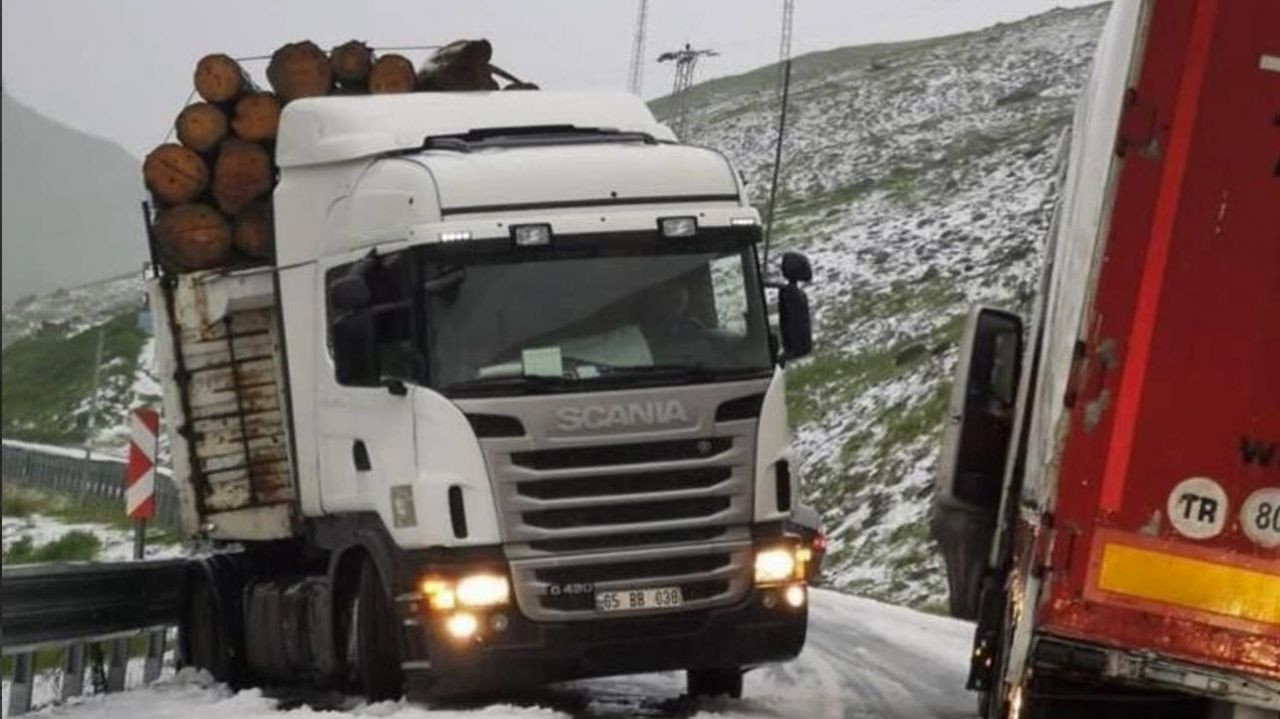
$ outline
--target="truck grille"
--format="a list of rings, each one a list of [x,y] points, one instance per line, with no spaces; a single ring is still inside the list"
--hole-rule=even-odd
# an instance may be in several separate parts
[[[722,424],[715,436],[684,437],[641,442],[602,437],[550,441],[537,437],[482,439],[500,510],[507,555],[511,562],[516,598],[524,614],[535,620],[595,619],[594,591],[680,586],[686,610],[727,604],[743,596],[748,589],[755,447],[754,426],[739,422],[731,432]]]

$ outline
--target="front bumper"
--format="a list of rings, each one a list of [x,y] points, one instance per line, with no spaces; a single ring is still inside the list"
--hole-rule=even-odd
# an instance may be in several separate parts
[[[559,622],[533,622],[522,616],[514,605],[480,616],[481,632],[465,643],[448,636],[442,619],[403,604],[405,692],[412,698],[429,698],[518,688],[547,682],[611,675],[696,668],[743,667],[790,660],[799,654],[807,633],[807,604],[796,609],[779,600],[772,608],[765,606],[764,589],[752,589],[743,600],[731,606],[656,615]],[[505,629],[495,630],[495,615],[505,617]]]

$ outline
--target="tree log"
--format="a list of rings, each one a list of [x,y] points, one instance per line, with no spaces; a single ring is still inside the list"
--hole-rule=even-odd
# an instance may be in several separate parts
[[[275,95],[269,92],[259,92],[243,96],[235,105],[235,115],[231,122],[232,128],[237,136],[248,141],[266,141],[275,139],[279,121],[280,104]]]
[[[226,114],[216,106],[206,102],[192,104],[183,109],[175,123],[177,137],[182,144],[199,153],[205,153],[213,150],[228,132],[228,123]]]
[[[203,159],[192,150],[181,145],[171,143],[158,146],[144,159],[143,172],[145,184],[162,206],[175,205],[191,201],[202,194],[209,186],[209,171]]]
[[[493,79],[488,66],[492,56],[492,47],[488,40],[458,40],[439,49],[425,62],[418,75],[418,90],[430,91],[498,90],[499,86]]]
[[[196,91],[204,101],[212,103],[222,103],[230,101],[243,92],[255,90],[248,76],[235,60],[224,54],[211,54],[201,58],[197,64],[193,79]]]
[[[271,258],[273,253],[273,219],[271,202],[263,200],[249,204],[235,217],[232,235],[234,246],[244,254],[254,258],[265,259]]]
[[[372,50],[364,43],[356,40],[351,40],[333,48],[330,55],[330,62],[334,77],[343,89],[364,88],[374,63]]]
[[[155,230],[159,251],[166,264],[179,270],[191,270],[206,269],[227,264],[230,259],[230,252],[232,244],[231,229],[223,215],[211,206],[200,203],[188,203],[161,211],[156,219]]]
[[[214,165],[212,185],[213,194],[219,208],[230,215],[234,215],[252,201],[270,190],[274,181],[270,158],[261,145],[232,137],[223,141]]]
[[[333,83],[333,70],[326,54],[311,41],[304,41],[284,45],[274,52],[267,69],[267,77],[282,105],[299,98],[326,95],[331,91]]]
[[[413,92],[416,82],[415,70],[411,61],[399,54],[388,54],[378,58],[368,75],[368,91],[373,94]]]

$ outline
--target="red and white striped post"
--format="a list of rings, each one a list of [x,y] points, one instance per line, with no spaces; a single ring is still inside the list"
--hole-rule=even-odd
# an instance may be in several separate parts
[[[125,476],[125,502],[127,515],[135,521],[134,559],[143,559],[145,546],[145,521],[155,514],[155,467],[158,444],[159,417],[157,411],[147,408],[140,408],[130,412],[131,437]]]

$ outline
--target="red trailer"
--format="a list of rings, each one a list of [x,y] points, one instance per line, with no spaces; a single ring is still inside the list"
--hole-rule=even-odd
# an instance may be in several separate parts
[[[1280,716],[1280,0],[1119,0],[1115,2],[1072,131],[1041,292],[1029,333],[1016,315],[987,308],[974,312],[958,372],[940,472],[933,527],[947,561],[953,613],[978,620],[970,687],[981,691],[986,716],[1069,716],[1152,716]]]

